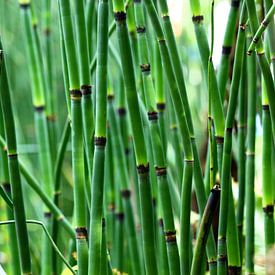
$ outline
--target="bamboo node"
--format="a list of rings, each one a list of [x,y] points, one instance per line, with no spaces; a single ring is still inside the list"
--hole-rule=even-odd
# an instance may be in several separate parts
[[[94,139],[94,145],[96,146],[100,146],[104,147],[106,145],[106,141],[107,141],[106,137],[99,137],[95,136]]]
[[[44,212],[44,218],[46,219],[50,219],[52,215],[52,213],[47,211],[48,212]]]
[[[163,219],[161,217],[159,220],[159,225],[162,229],[164,225],[163,223]]]
[[[274,211],[274,205],[265,205],[267,206],[263,207],[263,212],[268,215],[270,214],[273,215]]]
[[[161,111],[165,110],[166,106],[166,103],[162,102],[156,104],[158,110]]]
[[[177,242],[176,241],[176,231],[174,230],[168,230],[170,231],[165,231],[164,233],[166,242],[169,243]]]
[[[167,171],[166,167],[155,167],[156,176],[163,176],[167,175]]]
[[[115,204],[116,203],[112,202],[108,204],[108,211],[109,211],[113,212],[115,209]]]
[[[102,218],[102,228],[105,228],[106,226],[106,222],[105,218]]]
[[[126,13],[123,11],[118,11],[113,13],[115,14],[114,15],[115,21],[119,22],[120,21],[125,21],[126,19]]]
[[[56,121],[56,115],[54,114],[50,114],[52,115],[47,115],[46,118],[47,120],[52,122]]]
[[[146,32],[146,27],[144,26],[137,26],[136,29],[137,33],[141,34]]]
[[[72,89],[74,90],[70,90],[70,95],[72,100],[76,99],[80,99],[82,95],[81,91],[77,89]]]
[[[8,153],[8,158],[17,158],[18,154],[16,153]]]
[[[262,24],[265,29],[268,25],[269,23],[269,20],[263,20],[261,24]]]
[[[158,113],[154,111],[146,113],[148,114],[148,117],[149,121],[157,120],[158,118]]]
[[[224,140],[224,137],[218,136],[216,136],[216,143],[219,144],[223,144]]]
[[[112,101],[114,99],[114,95],[112,94],[108,94],[107,97],[108,101]]]
[[[237,275],[241,274],[241,267],[237,266],[228,266],[228,275]]]
[[[169,15],[170,14],[163,14],[162,17],[163,20],[168,20],[170,18]]]
[[[231,48],[233,47],[229,46],[222,46],[222,55],[229,55],[231,51]]]
[[[22,9],[26,9],[26,8],[30,7],[30,0],[19,0],[19,4]]]
[[[126,108],[122,107],[121,107],[117,109],[118,115],[120,116],[124,116],[126,113]]]
[[[123,189],[125,190],[121,190],[121,194],[122,198],[128,199],[129,197],[130,199],[131,194],[131,190],[127,189]]]
[[[231,7],[238,8],[239,7],[240,1],[238,0],[232,0],[231,3]]]
[[[219,255],[218,258],[218,262],[226,262],[227,260],[227,255]]]
[[[90,95],[92,92],[92,86],[90,85],[82,85],[81,88],[81,92],[83,96],[88,95]]]
[[[123,221],[124,219],[124,213],[122,212],[118,212],[120,213],[116,213],[116,215],[115,215],[117,220],[119,221]]]
[[[144,166],[144,164],[138,165],[137,168],[138,174],[142,175],[143,174],[147,174],[149,171],[149,163],[145,164]]]
[[[193,22],[196,23],[201,23],[202,22],[204,18],[203,15],[196,15],[198,16],[193,16],[192,19]]]
[[[87,239],[87,235],[88,236],[86,227],[76,227],[75,229],[76,235],[76,239]]]
[[[267,104],[263,105],[262,106],[262,110],[265,111],[269,111],[269,105]]]
[[[41,105],[37,106],[34,106],[34,108],[36,112],[40,112],[44,111],[45,107],[45,105]]]
[[[140,67],[142,72],[150,72],[151,68],[150,63],[146,63],[148,64],[141,64]]]

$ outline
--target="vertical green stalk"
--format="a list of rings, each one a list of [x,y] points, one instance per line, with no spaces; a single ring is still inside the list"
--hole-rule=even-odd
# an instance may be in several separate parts
[[[170,194],[168,185],[167,174],[167,170],[165,160],[165,153],[162,144],[160,133],[160,128],[158,122],[158,114],[156,110],[155,91],[151,71],[151,65],[149,57],[148,43],[147,39],[144,16],[143,13],[143,7],[140,2],[135,1],[135,15],[137,27],[139,54],[139,65],[141,70],[144,88],[144,92],[149,123],[149,132],[151,137],[153,156],[153,160],[158,183],[161,207],[162,207],[164,228],[164,233],[166,237],[167,252],[168,256],[170,273],[175,274],[179,273],[180,267],[178,249],[176,239],[176,233],[173,218],[173,214]],[[190,187],[190,192],[185,192],[190,198],[191,189]],[[191,186],[190,182],[186,182]]]
[[[146,271],[149,274],[156,274],[157,270],[155,250],[155,237],[154,230],[153,209],[150,183],[149,176],[149,167],[142,123],[138,102],[135,78],[132,55],[130,46],[129,37],[127,30],[126,16],[123,1],[119,0],[113,0],[114,14],[116,22],[119,46],[120,50],[122,69],[124,78],[126,97],[128,105],[133,137],[136,159],[139,181],[139,186],[141,213],[142,232],[143,240],[143,249]]]
[[[99,1],[98,8],[98,27],[97,31],[98,35],[97,44],[97,56],[96,79],[96,110],[95,133],[94,142],[95,148],[94,155],[91,202],[90,225],[89,244],[89,267],[88,274],[99,274],[100,270],[101,258],[102,228],[103,208],[104,173],[105,147],[106,143],[107,97],[107,72],[108,50],[108,0]]]
[[[246,236],[245,243],[245,262],[246,272],[250,274],[254,272],[254,224],[255,202],[254,184],[255,170],[255,141],[256,119],[256,60],[255,53],[252,53],[250,57],[247,60],[248,82],[248,110],[247,119],[248,123],[247,127],[247,141],[246,162],[246,166],[245,187],[246,191],[245,200],[245,210],[246,222],[245,226],[246,230],[245,235]]]
[[[1,40],[0,41],[0,72],[1,80],[0,85],[1,91],[0,96],[4,122],[5,134],[7,141],[7,147],[8,161],[10,180],[11,185],[12,189],[12,196],[13,202],[15,223],[16,229],[16,234],[18,242],[19,253],[20,257],[21,269],[22,274],[27,275],[32,274],[30,253],[29,242],[26,223],[24,202],[23,197],[21,181],[18,162],[17,147],[15,128],[14,120],[13,115],[11,98],[10,89],[9,83]]]
[[[230,61],[229,58],[231,52],[232,46],[234,42],[235,36],[236,25],[238,17],[239,6],[241,1],[239,0],[231,0],[231,5],[228,17],[222,48],[222,52],[221,59],[218,72],[218,84],[221,97],[222,102],[223,101],[225,96],[227,80],[228,80],[229,66]]]
[[[246,106],[247,106],[245,98],[246,98],[246,85],[247,81],[246,72],[246,59],[244,56],[243,66],[241,76],[241,80],[239,90],[239,96],[238,101],[239,105],[238,112],[238,197],[236,217],[238,230],[241,262],[243,258],[243,231],[244,209],[245,187],[245,147],[246,131],[247,127],[246,123]]]
[[[130,257],[132,265],[133,274],[142,274],[142,270],[141,263],[138,251],[138,245],[134,220],[134,216],[133,209],[131,203],[131,192],[129,184],[129,178],[127,168],[126,156],[124,152],[124,146],[121,133],[119,129],[118,122],[116,118],[113,103],[113,97],[109,96],[108,99],[108,117],[110,125],[112,143],[114,151],[114,155],[117,161],[118,173],[120,175],[119,186],[120,194],[122,201],[125,217],[127,240],[128,240]],[[120,118],[117,119],[120,120]]]
[[[224,141],[223,152],[221,175],[221,197],[219,218],[218,241],[218,275],[227,274],[227,241],[226,239],[229,202],[231,200],[229,196],[229,191],[231,187],[231,170],[232,138],[233,125],[235,113],[239,87],[239,83],[243,61],[245,40],[245,29],[247,17],[246,12],[245,4],[243,4],[240,19],[239,32],[238,32],[235,55],[235,61],[233,67],[233,73],[231,86],[230,91],[229,103],[228,108],[226,119],[225,132],[225,137]]]
[[[262,110],[263,132],[263,147],[262,162],[263,184],[263,201],[262,203],[264,215],[265,241],[265,249],[267,254],[268,251],[274,243],[274,198],[272,182],[272,139],[271,124],[269,106],[267,97],[266,92],[266,87],[262,79]]]
[[[53,182],[52,163],[48,130],[45,111],[45,85],[42,73],[42,60],[40,44],[35,27],[33,28],[31,12],[31,6],[30,1],[19,1],[25,33],[29,69],[32,85],[32,94],[35,116],[35,128],[38,146],[40,168],[42,175],[42,182],[44,191],[51,197],[53,196]],[[49,274],[51,267],[51,262],[52,258],[51,253],[52,250],[50,245],[45,236],[43,234],[42,248],[44,252],[41,259],[42,263],[42,274]],[[44,209],[44,221],[49,232],[51,232],[52,223],[51,214],[48,209]]]
[[[16,275],[20,274],[21,270],[20,266],[20,262],[18,246],[18,241],[16,237],[16,228],[14,224],[12,224],[8,226],[9,239],[8,244],[9,242],[9,247],[11,259],[10,263],[11,271],[12,275]],[[9,178],[9,174],[8,159],[6,149],[5,147],[2,147],[0,151],[0,184],[1,186],[11,200],[11,187]],[[3,114],[1,104],[0,105],[0,134],[5,137],[5,131],[4,127]],[[7,205],[6,214],[8,219],[10,220],[14,220],[14,218],[13,209],[10,209]],[[0,78],[1,76],[1,68],[0,69]],[[0,80],[0,84],[1,86],[1,82]],[[0,66],[1,67],[1,63]]]
[[[64,38],[64,43],[66,55],[69,80],[69,86],[71,101],[72,137],[72,166],[73,172],[75,212],[75,227],[77,246],[77,254],[78,270],[79,274],[87,274],[88,268],[88,255],[87,236],[86,205],[84,200],[85,196],[84,161],[83,140],[82,117],[81,99],[82,95],[80,89],[80,84],[77,60],[76,49],[73,38],[74,37],[70,4],[68,0],[60,0],[59,3],[62,31]]]

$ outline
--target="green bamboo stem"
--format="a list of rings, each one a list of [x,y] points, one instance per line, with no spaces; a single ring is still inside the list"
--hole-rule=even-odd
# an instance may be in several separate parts
[[[249,46],[248,49],[249,54],[250,52],[254,51],[257,46],[258,43],[264,31],[265,31],[273,17],[275,10],[275,4],[274,2],[271,8],[270,8],[265,17],[261,23],[260,26],[257,30],[252,39],[252,41]]]
[[[44,78],[42,76],[42,60],[41,47],[36,28],[36,20],[35,13],[33,20],[31,13],[35,12],[33,5],[31,10],[30,0],[27,4],[23,4],[19,1],[23,21],[26,40],[26,46],[28,54],[29,71],[32,82],[32,87],[33,101],[35,116],[35,131],[38,144],[40,169],[42,174],[42,182],[44,191],[52,198],[53,192],[53,179],[49,136],[46,118],[45,105],[45,91],[46,87]],[[42,249],[44,252],[41,257],[42,267],[42,274],[49,274],[52,264],[51,248],[44,235],[43,234]],[[49,231],[51,232],[52,222],[50,213],[48,209],[44,209],[44,221]]]
[[[126,95],[129,110],[130,122],[132,129],[133,139],[135,151],[136,161],[139,179],[139,195],[141,211],[142,234],[143,240],[143,249],[146,272],[149,274],[156,274],[157,270],[155,250],[154,222],[153,217],[153,209],[151,191],[151,187],[149,179],[149,167],[141,118],[138,103],[134,69],[129,37],[127,30],[126,15],[123,3],[121,0],[113,0],[114,14],[116,22],[122,68],[124,79]]]
[[[239,243],[240,249],[239,247],[241,261],[242,263],[243,255],[243,231],[244,209],[245,187],[245,153],[246,127],[247,129],[246,120],[246,103],[245,99],[246,95],[246,86],[247,81],[246,74],[246,60],[244,56],[243,66],[241,76],[238,101],[239,102],[238,117],[238,188],[239,192],[238,193],[238,197],[236,217],[238,230],[239,239]]]
[[[202,213],[206,202],[206,196],[203,181],[201,168],[198,153],[194,136],[194,133],[190,110],[187,98],[185,95],[184,90],[179,90],[179,86],[184,89],[185,85],[177,85],[177,83],[173,68],[173,64],[176,62],[170,58],[171,52],[176,53],[176,51],[172,51],[169,44],[170,53],[167,46],[163,31],[159,21],[158,16],[153,4],[150,0],[144,1],[147,12],[149,15],[155,32],[159,43],[162,60],[163,67],[165,71],[167,77],[173,103],[175,110],[177,110],[177,113],[179,124],[180,133],[183,139],[183,146],[188,147],[184,149],[185,153],[185,158],[188,159],[189,155],[188,149],[189,139],[191,140],[191,152],[193,149],[194,157],[194,173],[196,193],[199,204],[200,213]],[[211,230],[210,236],[210,240],[207,248],[209,261],[214,269],[216,264],[216,253],[212,230]],[[177,75],[179,80],[181,70],[174,70]],[[187,119],[188,123],[188,127],[184,126],[186,121],[184,112],[186,112]],[[182,104],[181,97],[183,95],[183,102]],[[167,42],[173,41],[169,39]],[[188,134],[190,129],[190,135]]]
[[[135,2],[135,17],[137,26],[139,53],[139,64],[141,71],[143,81],[146,106],[149,123],[149,131],[152,143],[153,159],[159,189],[160,201],[162,208],[163,214],[164,232],[166,239],[167,250],[170,273],[175,274],[179,273],[180,267],[178,249],[176,239],[176,233],[173,218],[173,213],[167,177],[167,169],[165,159],[165,153],[162,145],[160,133],[160,128],[158,122],[158,116],[155,99],[154,97],[155,93],[151,71],[151,66],[149,56],[148,43],[146,33],[145,22],[143,12],[143,7],[140,2]],[[190,197],[191,189],[190,192],[183,193]]]
[[[8,162],[10,178],[10,183],[12,187],[12,193],[14,212],[16,230],[16,234],[18,242],[19,253],[21,266],[21,272],[24,274],[32,274],[31,263],[31,259],[29,246],[29,242],[26,224],[25,212],[21,181],[20,176],[18,164],[17,146],[15,128],[12,107],[10,89],[6,68],[3,49],[1,39],[0,42],[0,58],[1,94],[1,103],[3,115],[5,132],[6,137],[7,141],[7,146]]]
[[[236,107],[237,98],[238,94],[239,86],[240,75],[243,62],[244,49],[245,41],[245,29],[247,17],[246,12],[245,4],[243,4],[241,12],[239,30],[237,38],[236,48],[235,55],[235,61],[233,67],[233,74],[231,86],[230,91],[230,95],[228,108],[226,120],[225,135],[223,150],[222,166],[221,173],[221,198],[219,218],[218,243],[218,274],[226,274],[227,270],[227,250],[226,248],[227,244],[226,235],[227,229],[228,209],[228,204],[230,200],[229,195],[229,191],[231,187],[231,177],[230,173],[232,148],[232,130]]]
[[[14,219],[13,208],[13,204],[11,196],[11,187],[9,177],[9,172],[7,152],[4,146],[0,151],[0,183],[2,191],[6,198],[1,195],[7,204],[6,213],[8,219]],[[18,246],[18,241],[16,237],[16,229],[14,224],[8,226],[9,242],[8,240],[11,262],[10,260],[11,274],[14,275],[20,274],[21,271],[20,266],[20,262]],[[0,105],[0,134],[5,135],[3,116],[1,104]]]
[[[98,8],[98,26],[97,33],[99,34],[97,40],[97,55],[98,57],[96,71],[96,81],[97,85],[96,90],[96,113],[94,145],[95,146],[93,167],[92,190],[92,194],[90,220],[89,249],[89,267],[88,274],[99,274],[100,270],[101,253],[102,233],[103,203],[104,177],[104,164],[105,156],[106,134],[107,106],[107,71],[108,49],[108,0],[99,1]]]
[[[194,255],[192,263],[191,272],[190,274],[193,275],[200,274],[201,265],[202,261],[201,260],[203,257],[204,249],[211,226],[214,214],[218,206],[220,198],[220,187],[216,184],[211,191],[206,205],[204,211],[201,221],[198,235],[196,243]]]
[[[248,123],[247,128],[247,140],[246,163],[245,188],[246,192],[245,197],[245,206],[246,204],[245,213],[246,220],[245,226],[246,230],[245,235],[246,236],[245,243],[245,267],[248,274],[254,273],[254,224],[255,202],[254,184],[255,170],[255,140],[256,118],[256,62],[255,51],[247,60],[248,82],[248,108],[247,119]]]
[[[275,139],[275,91],[274,80],[272,76],[267,58],[266,58],[264,49],[262,39],[260,38],[256,48],[257,56],[261,71],[262,72],[266,87],[267,87],[267,94],[269,102],[272,127],[273,139]],[[256,33],[259,26],[259,23],[257,14],[256,9],[255,2],[251,0],[246,0],[246,2],[248,13],[249,19],[249,23],[251,30],[252,33]],[[251,52],[248,52],[248,56],[252,54]]]
[[[275,70],[275,36],[273,35],[275,31],[275,26],[274,17],[272,20],[272,17],[269,23],[269,27],[267,29],[268,43],[270,50],[271,61],[273,69],[273,73]],[[265,0],[264,3],[265,10],[266,12],[271,9],[272,5],[274,5],[273,1],[271,0]]]
[[[218,78],[217,76],[219,89],[221,95],[221,99],[223,102],[225,96],[227,80],[228,80],[229,66],[230,60],[229,58],[234,41],[235,37],[235,31],[238,18],[239,6],[241,1],[239,0],[231,0],[231,5],[229,13],[226,27],[223,42],[221,59],[218,72]]]
[[[272,150],[269,149],[272,148],[272,139],[271,124],[269,106],[267,97],[266,92],[266,87],[264,81],[262,79],[262,110],[263,132],[263,152],[262,156],[263,186],[263,199],[262,203],[264,215],[265,240],[265,249],[267,253],[274,243],[274,199],[272,183]]]
[[[127,169],[126,154],[125,156],[122,136],[120,133],[118,122],[115,116],[115,112],[113,104],[113,97],[109,95],[108,100],[108,117],[110,125],[112,144],[113,142],[113,148],[119,171],[118,172],[120,176],[119,187],[122,200],[125,217],[127,238],[129,242],[129,249],[130,257],[133,267],[133,274],[142,274],[142,269],[140,259],[138,251],[138,244],[136,234],[134,219],[133,209],[131,203],[131,192],[129,184],[129,177]]]
[[[69,79],[69,87],[71,100],[72,138],[72,163],[74,187],[75,219],[75,227],[77,247],[78,270],[79,274],[87,274],[88,270],[88,255],[87,234],[86,205],[82,202],[85,197],[84,161],[82,114],[80,83],[77,60],[76,49],[73,37],[74,35],[71,14],[71,8],[68,0],[60,0],[59,3],[62,31],[64,38],[64,44],[65,48]]]

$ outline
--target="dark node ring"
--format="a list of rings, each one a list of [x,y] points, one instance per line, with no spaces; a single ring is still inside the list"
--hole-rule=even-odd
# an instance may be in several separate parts
[[[150,72],[151,68],[150,63],[146,63],[148,64],[141,64],[140,67],[142,72]]]
[[[29,8],[30,6],[30,2],[26,3],[22,3],[20,4],[20,8],[25,9]]]
[[[17,158],[18,156],[18,154],[16,153],[8,153],[8,158]]]
[[[116,213],[116,219],[119,221],[123,221],[124,219],[124,213],[120,212],[118,213]]]
[[[219,262],[223,262],[227,261],[227,255],[220,255],[219,254],[218,259]]]
[[[81,91],[82,95],[90,95],[92,93],[92,89],[91,85],[82,85],[81,87]]]
[[[274,212],[274,206],[272,205],[268,205],[265,207],[263,207],[263,212],[267,214],[273,214]]]
[[[141,33],[139,34],[144,33],[146,32],[146,30],[145,26],[137,26],[136,29],[137,33]]]
[[[34,106],[34,108],[36,112],[40,112],[44,111],[45,107],[45,105],[42,105],[38,106]]]
[[[257,44],[259,40],[259,37],[254,37],[252,41],[253,41],[253,43]]]
[[[196,23],[201,23],[199,22],[203,21],[204,18],[203,15],[196,15],[198,16],[193,16],[192,19],[193,22]]]
[[[157,120],[158,118],[158,113],[153,111],[152,112],[148,112],[148,117],[149,121]]]
[[[142,165],[144,164],[137,166],[138,175],[139,174],[145,174],[149,172],[149,163],[145,164],[147,165]]]
[[[106,225],[106,221],[105,218],[102,218],[102,226],[104,229]]]
[[[162,15],[162,17],[163,20],[168,20],[170,18],[169,15],[170,14],[166,14]]]
[[[130,149],[128,148],[125,149],[125,154],[128,155],[129,155],[130,151]]]
[[[164,232],[166,242],[169,243],[176,242],[176,231],[168,231]]]
[[[76,237],[78,239],[87,239],[88,234],[87,231],[86,227],[77,227],[76,229],[75,227]]]
[[[162,38],[158,39],[158,41],[160,44],[165,43],[166,43],[166,42],[165,38]]]
[[[72,90],[70,90],[70,95],[72,99],[76,99],[81,98],[82,94],[80,90],[76,89]]]
[[[238,8],[240,3],[240,1],[238,0],[232,0],[231,2],[231,6],[235,8]]]
[[[106,141],[107,141],[106,137],[99,137],[95,136],[94,139],[94,145],[97,146],[105,146],[106,145]]]
[[[52,214],[51,212],[44,212],[44,218],[48,218],[47,219],[51,218]]]
[[[228,266],[228,275],[237,275],[241,274],[241,267],[235,266]]]
[[[157,104],[157,108],[160,112],[161,111],[165,110],[166,106],[166,104],[164,103],[157,103],[156,106]]]
[[[126,13],[123,11],[117,11],[119,12],[115,12],[114,15],[115,21],[125,21],[126,19]]]
[[[126,199],[130,198],[131,194],[131,190],[127,189],[123,189],[125,190],[121,190],[121,196]]]
[[[159,226],[163,228],[164,225],[163,220],[161,217],[159,220]]]
[[[155,167],[156,175],[157,176],[162,176],[167,175],[167,171],[166,167]]]
[[[134,0],[134,3],[141,3],[141,0]]]
[[[262,110],[267,111],[269,111],[270,110],[269,105],[262,105]]]
[[[222,54],[225,55],[229,55],[231,51],[231,48],[233,47],[229,46],[222,46]]]
[[[112,101],[114,99],[114,95],[113,94],[109,94],[107,97],[108,101]]]
[[[126,113],[126,108],[122,107],[121,107],[117,109],[118,115],[121,116],[125,115]]]
[[[261,24],[266,28],[268,26],[269,22],[269,20],[263,20]]]
[[[226,127],[226,133],[232,134],[233,128],[232,127],[228,127],[227,129]]]
[[[11,186],[9,182],[3,182],[2,185],[4,189],[7,193],[10,193],[11,191]]]

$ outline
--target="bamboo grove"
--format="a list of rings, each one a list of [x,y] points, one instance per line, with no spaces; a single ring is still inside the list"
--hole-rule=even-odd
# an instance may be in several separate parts
[[[172,3],[168,0],[0,0],[0,233],[0,268],[8,274],[81,274],[187,275],[264,274],[275,274],[275,248],[274,206],[275,196],[275,15],[275,5],[273,0],[245,0],[217,1],[182,0],[184,13],[191,16],[179,34],[174,23]],[[226,2],[230,7],[222,32],[223,43],[218,50],[221,56],[218,65],[214,61],[218,24],[215,11],[220,2]]]

